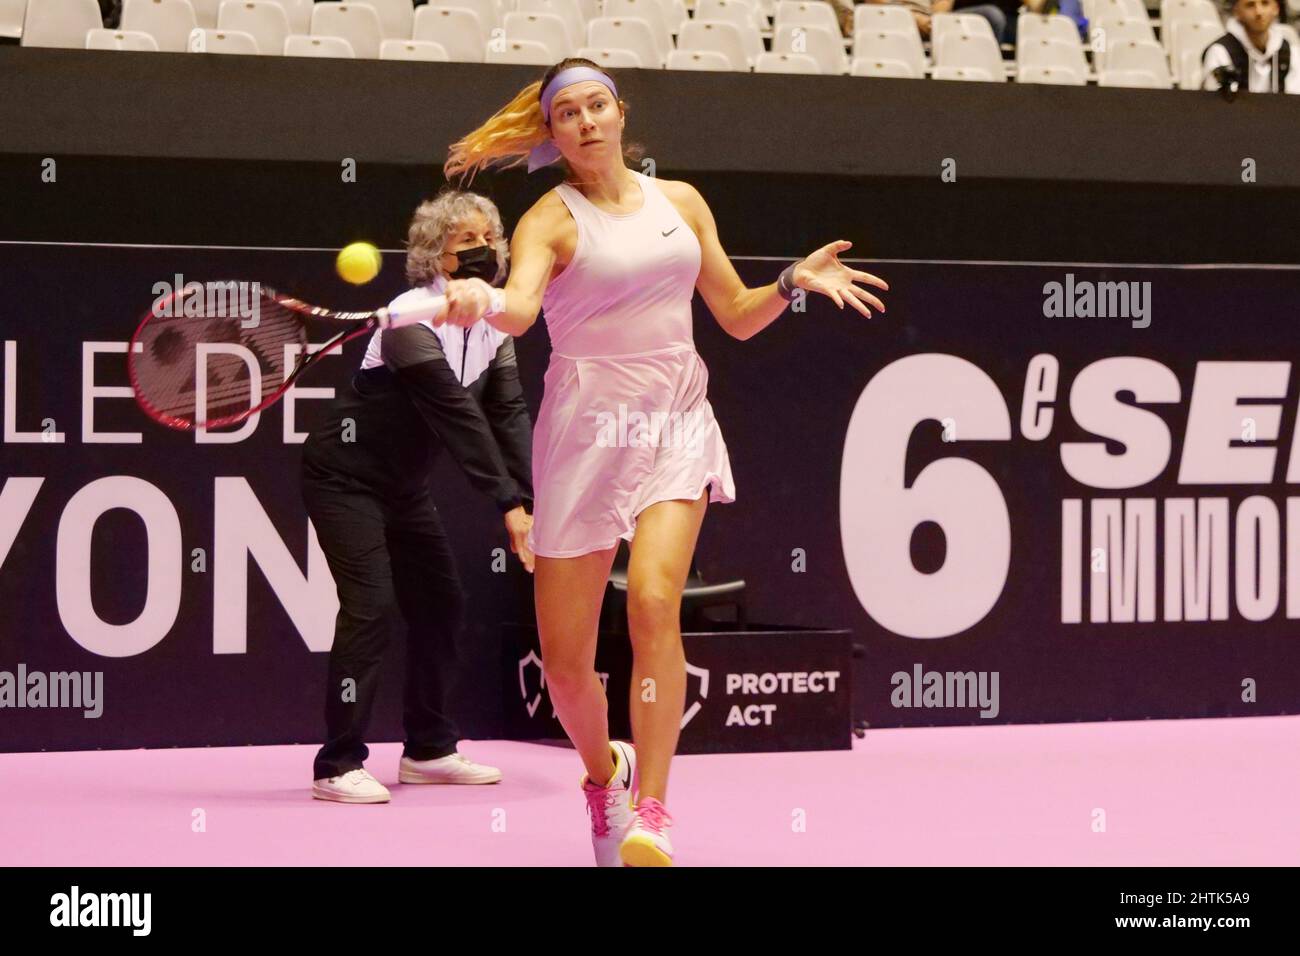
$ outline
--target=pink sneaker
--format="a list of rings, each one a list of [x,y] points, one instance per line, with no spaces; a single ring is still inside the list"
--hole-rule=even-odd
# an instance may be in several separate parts
[[[635,748],[630,744],[616,740],[610,744],[616,767],[614,778],[608,786],[602,787],[593,783],[584,775],[582,785],[591,823],[592,840],[597,866],[604,867],[617,867],[622,865],[619,854],[622,839],[632,819],[631,796],[636,764]]]
[[[620,855],[624,865],[630,867],[664,867],[673,865],[673,850],[668,835],[673,819],[661,802],[654,798],[647,797],[637,801],[633,814],[633,818],[620,847]]]

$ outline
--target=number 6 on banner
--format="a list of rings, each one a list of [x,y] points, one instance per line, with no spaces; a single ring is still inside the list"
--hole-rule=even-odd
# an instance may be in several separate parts
[[[1005,584],[1010,560],[1010,525],[1006,501],[998,484],[981,465],[954,456],[929,463],[906,488],[903,479],[911,435],[919,422],[955,420],[959,440],[1010,440],[1011,428],[1007,406],[995,383],[984,371],[965,359],[950,355],[927,354],[898,359],[876,374],[863,391],[850,418],[842,461],[840,499],[842,545],[850,580],[862,607],[881,625],[902,637],[940,638],[961,632],[979,622],[995,604]],[[946,540],[945,564],[935,573],[918,572],[911,559],[911,539],[916,527],[927,520],[940,525]]]

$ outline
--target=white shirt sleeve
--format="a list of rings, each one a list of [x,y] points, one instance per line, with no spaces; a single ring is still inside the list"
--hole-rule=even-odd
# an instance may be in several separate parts
[[[1214,71],[1220,67],[1225,66],[1231,67],[1232,63],[1229,55],[1222,45],[1212,45],[1205,54],[1203,69],[1203,89],[1213,91],[1220,90],[1220,84],[1214,76]],[[1288,76],[1288,86],[1290,86],[1290,76]]]

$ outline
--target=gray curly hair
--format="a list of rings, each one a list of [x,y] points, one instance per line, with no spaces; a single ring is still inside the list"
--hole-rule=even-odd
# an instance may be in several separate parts
[[[492,201],[476,193],[447,187],[432,200],[423,201],[416,210],[409,226],[407,243],[406,276],[412,286],[423,285],[445,274],[437,262],[458,227],[475,212],[482,214],[489,223],[494,239],[491,244],[496,254],[497,268],[492,284],[500,280],[507,270],[509,252],[499,211]]]

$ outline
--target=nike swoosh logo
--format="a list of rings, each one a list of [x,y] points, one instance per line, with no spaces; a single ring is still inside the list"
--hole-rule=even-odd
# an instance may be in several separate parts
[[[678,227],[674,227],[674,228],[666,232],[662,232],[662,236],[666,237],[672,234],[672,232],[675,232]]]

